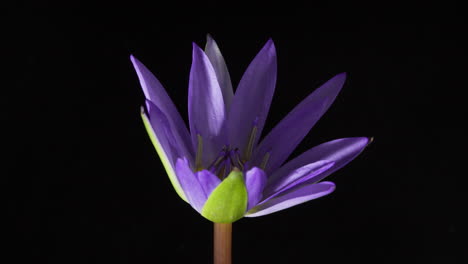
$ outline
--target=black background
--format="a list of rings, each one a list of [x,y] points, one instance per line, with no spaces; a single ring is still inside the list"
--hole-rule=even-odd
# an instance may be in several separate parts
[[[461,220],[466,207],[461,180],[466,173],[454,169],[463,163],[464,91],[466,87],[466,21],[460,5],[398,5],[393,1],[377,4],[320,4],[257,2],[244,3],[236,2],[160,3],[116,2],[85,4],[77,2],[54,3],[38,1],[34,3],[20,2],[7,8],[3,32],[5,76],[2,91],[3,152],[2,181],[6,188],[7,244],[4,263],[195,263],[210,263],[212,255],[212,225],[176,196],[138,116],[144,97],[128,56],[133,54],[149,67],[164,85],[185,119],[192,41],[204,47],[206,33],[212,34],[222,50],[235,86],[253,57],[270,37],[274,40],[278,55],[278,83],[265,130],[269,130],[292,108],[323,82],[340,72],[349,72],[349,77],[344,88],[332,107],[293,154],[298,154],[317,144],[340,137],[375,136],[375,141],[354,162],[328,178],[338,184],[334,194],[268,216],[242,219],[234,224],[234,263],[467,263],[466,222]]]

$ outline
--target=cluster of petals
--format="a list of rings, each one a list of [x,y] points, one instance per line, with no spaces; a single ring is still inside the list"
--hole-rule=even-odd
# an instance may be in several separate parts
[[[341,89],[346,79],[346,73],[338,74],[315,90],[283,118],[264,138],[260,139],[275,89],[277,72],[277,62],[275,46],[270,38],[247,68],[234,92],[227,66],[216,42],[208,35],[205,50],[193,43],[193,55],[189,81],[188,100],[188,112],[189,128],[185,124],[174,104],[157,78],[136,57],[130,56],[147,101],[141,113],[148,132],[173,186],[180,197],[206,218],[214,222],[233,222],[244,216],[249,217],[261,216],[282,210],[334,192],[335,184],[323,179],[356,158],[368,144],[370,139],[366,137],[341,138],[318,145],[286,162],[292,152],[331,105]]]

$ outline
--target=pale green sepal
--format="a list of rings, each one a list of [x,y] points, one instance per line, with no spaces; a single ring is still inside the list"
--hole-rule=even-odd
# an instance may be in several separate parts
[[[248,196],[244,181],[242,172],[238,171],[232,171],[212,192],[205,203],[201,214],[210,221],[218,223],[231,223],[243,217],[247,208]]]
[[[174,168],[169,161],[167,156],[158,139],[154,132],[152,127],[148,118],[144,112],[143,107],[141,111],[141,116],[147,132],[150,138],[165,169],[174,188],[177,193],[183,200],[187,202],[187,198],[185,196],[184,192],[179,183],[175,174]]]

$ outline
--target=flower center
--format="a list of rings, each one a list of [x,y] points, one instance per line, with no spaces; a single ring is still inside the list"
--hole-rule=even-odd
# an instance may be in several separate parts
[[[233,147],[229,145],[224,145],[222,149],[214,161],[209,165],[207,169],[217,175],[220,179],[224,179],[232,170],[239,170],[243,171],[246,166],[252,166],[252,164],[246,164],[252,157],[253,150],[255,141],[257,134],[258,129],[257,124],[257,119],[254,120],[252,128],[247,145],[242,155],[237,147]],[[201,135],[197,133],[197,150],[195,164],[195,170],[198,171],[205,169],[202,164],[203,144],[203,139]],[[259,167],[264,170],[266,166],[270,157],[270,153],[268,151],[264,156]]]
[[[218,176],[220,179],[224,179],[232,170],[238,169],[243,170],[245,162],[242,161],[239,152],[238,148],[233,148],[229,145],[225,145],[220,152],[217,157],[210,165],[208,169]]]

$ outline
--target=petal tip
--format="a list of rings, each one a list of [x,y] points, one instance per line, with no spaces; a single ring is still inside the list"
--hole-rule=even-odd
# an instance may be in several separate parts
[[[353,139],[357,140],[352,144],[356,147],[360,149],[360,152],[364,150],[366,148],[374,141],[374,137],[357,137]],[[354,138],[350,138],[348,139],[352,139]]]
[[[335,190],[336,188],[336,184],[334,182],[328,181],[324,181],[319,183],[325,185],[329,186],[329,187],[331,191],[331,192]]]
[[[205,52],[208,54],[209,51],[213,52],[214,50],[217,53],[219,53],[219,49],[216,42],[210,33],[207,33],[206,37]]]
[[[340,88],[342,87],[345,82],[347,78],[348,74],[347,72],[344,72],[340,73],[334,76],[331,80],[332,81],[336,82],[334,83],[339,83]]]
[[[129,57],[131,62],[132,62],[135,67],[137,67],[137,63],[138,64],[142,63],[132,54],[131,53]]]
[[[199,58],[204,56],[205,55],[203,50],[194,42],[192,43],[193,57],[194,58]]]
[[[375,137],[355,137],[353,138],[347,138],[350,140],[355,140],[353,144],[354,145],[358,147],[363,149],[373,142],[374,138]]]
[[[271,45],[275,46],[274,45],[274,42],[272,38],[271,37],[269,38],[268,39],[266,43],[266,44]]]
[[[176,161],[176,167],[180,167],[179,168],[184,166],[184,165],[188,164],[188,159],[187,161],[186,157],[178,157]]]
[[[336,75],[339,77],[345,79],[347,78],[348,74],[347,72],[343,72]]]
[[[192,42],[193,51],[194,50],[201,50],[201,48],[194,42]]]
[[[141,107],[140,105],[140,116],[145,118],[149,120],[150,119],[148,113],[147,109],[142,105]]]
[[[269,51],[270,52],[274,52],[274,53],[276,52],[276,48],[274,42],[272,38],[269,38],[265,45],[264,44],[264,49]]]
[[[332,193],[336,190],[336,184],[330,181],[324,181],[319,183],[317,183],[325,187],[326,189],[323,190],[324,194],[323,196],[326,196]]]

